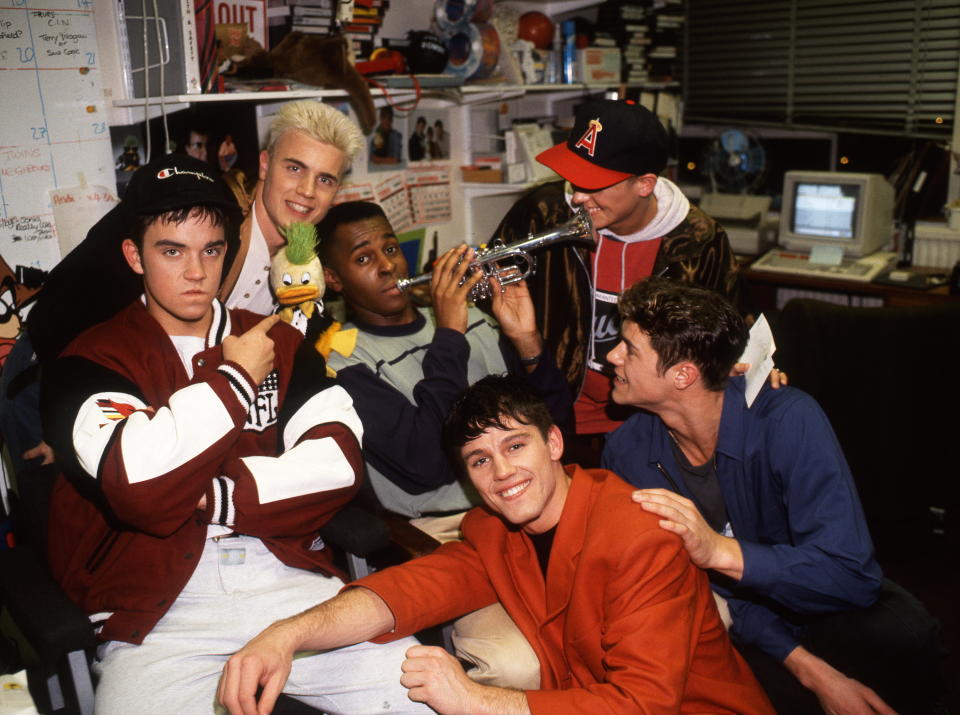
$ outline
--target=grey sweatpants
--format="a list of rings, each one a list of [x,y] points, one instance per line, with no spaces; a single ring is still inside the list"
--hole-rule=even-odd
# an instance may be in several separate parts
[[[283,565],[258,538],[242,536],[217,540],[207,539],[198,567],[174,604],[140,645],[112,641],[101,646],[94,668],[100,679],[95,693],[97,715],[158,715],[216,713],[215,693],[225,660],[269,624],[302,611],[337,594],[344,584],[340,580]],[[296,659],[284,692],[327,713],[432,713],[426,706],[410,701],[399,679],[406,649],[418,642],[411,637],[383,645],[366,643]]]

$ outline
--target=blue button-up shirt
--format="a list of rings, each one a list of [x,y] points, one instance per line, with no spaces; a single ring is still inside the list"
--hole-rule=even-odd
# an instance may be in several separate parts
[[[802,617],[870,606],[878,599],[882,578],[854,482],[841,448],[825,414],[813,398],[796,388],[763,389],[750,409],[744,402],[744,378],[732,378],[725,390],[716,454],[717,474],[733,533],[743,551],[744,569],[742,580],[730,588],[715,583],[713,588],[727,598],[733,621],[730,634],[736,642],[754,645],[781,661],[798,645]],[[691,498],[672,452],[666,427],[656,415],[640,410],[607,438],[602,464],[639,488],[667,488]]]

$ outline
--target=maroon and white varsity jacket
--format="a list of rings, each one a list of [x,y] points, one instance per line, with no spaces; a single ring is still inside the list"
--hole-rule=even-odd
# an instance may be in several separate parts
[[[358,490],[363,466],[360,450],[362,427],[348,394],[325,375],[323,359],[289,326],[280,322],[268,332],[275,345],[274,371],[258,386],[239,365],[223,360],[221,342],[226,335],[241,335],[263,318],[243,310],[227,311],[215,300],[213,320],[203,349],[192,358],[194,376],[190,379],[172,342],[138,300],[111,319],[84,332],[64,352],[44,378],[44,433],[66,465],[50,499],[49,558],[53,572],[70,597],[100,624],[99,638],[140,643],[177,597],[195,569],[211,524],[260,538],[285,564],[328,574],[337,573],[317,531]]]

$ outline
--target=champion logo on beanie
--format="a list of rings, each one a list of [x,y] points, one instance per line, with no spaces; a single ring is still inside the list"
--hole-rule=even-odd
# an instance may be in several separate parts
[[[215,180],[210,176],[202,172],[187,170],[180,170],[174,166],[175,167],[161,169],[157,174],[157,179],[164,179],[182,175],[191,175],[197,177],[195,178],[211,182]]]

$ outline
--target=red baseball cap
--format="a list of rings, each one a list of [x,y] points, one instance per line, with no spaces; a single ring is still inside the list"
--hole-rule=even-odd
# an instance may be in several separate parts
[[[654,114],[642,106],[630,101],[620,100],[594,100],[578,106],[575,112],[575,123],[566,141],[539,154],[535,159],[553,170],[576,187],[591,190],[602,189],[635,175],[658,174],[666,167],[668,151],[668,133]]]

